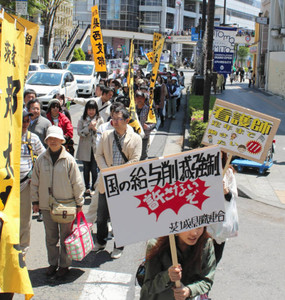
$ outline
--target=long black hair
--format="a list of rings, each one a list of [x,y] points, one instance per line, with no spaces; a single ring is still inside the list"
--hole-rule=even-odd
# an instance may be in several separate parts
[[[93,100],[90,100],[86,103],[83,115],[83,119],[86,120],[87,116],[87,110],[90,109],[95,109],[96,111],[95,115],[97,119],[99,116],[99,112],[97,103]]]

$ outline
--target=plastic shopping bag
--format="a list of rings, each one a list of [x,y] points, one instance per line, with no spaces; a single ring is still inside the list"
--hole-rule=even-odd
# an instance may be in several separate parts
[[[225,201],[225,218],[224,222],[209,225],[207,229],[207,230],[212,237],[219,244],[223,243],[228,238],[234,237],[238,235],[238,215],[235,197],[232,197],[231,202]]]
[[[87,223],[87,222],[83,213],[84,212],[79,212],[76,218],[72,223],[71,227],[73,230],[71,234],[65,239],[65,244],[67,253],[69,257],[70,258],[77,261],[80,261],[93,249],[94,245],[92,235],[90,230],[93,224],[91,223]],[[77,223],[75,228],[73,229],[73,226],[76,219],[77,221]],[[81,219],[82,219],[84,223],[80,224]]]

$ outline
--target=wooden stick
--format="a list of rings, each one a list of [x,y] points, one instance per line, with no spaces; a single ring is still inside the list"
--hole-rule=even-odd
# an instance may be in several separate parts
[[[232,154],[229,154],[227,158],[227,161],[225,166],[223,170],[223,178],[228,168],[232,158]]]
[[[178,266],[177,250],[176,249],[175,237],[174,234],[170,234],[172,235],[169,235],[170,246],[172,259],[172,263],[174,266]],[[177,288],[181,287],[181,282],[179,281],[175,281],[175,285]]]

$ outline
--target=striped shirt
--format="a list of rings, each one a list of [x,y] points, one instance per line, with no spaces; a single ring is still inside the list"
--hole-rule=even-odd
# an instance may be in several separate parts
[[[21,180],[26,177],[31,170],[32,170],[33,164],[32,158],[29,150],[27,144],[27,131],[22,137],[21,151],[20,170],[20,180]],[[31,133],[31,143],[34,154],[38,156],[45,151],[45,149],[37,135],[33,133]],[[24,189],[28,182],[27,179],[25,182],[21,183],[21,191]]]
[[[120,152],[119,148],[118,147],[115,138],[113,141],[113,166],[116,166],[121,165],[126,163]],[[116,131],[114,131],[114,134],[116,134],[119,140],[121,147],[124,143],[124,139],[126,135],[126,133],[121,137],[117,135]]]

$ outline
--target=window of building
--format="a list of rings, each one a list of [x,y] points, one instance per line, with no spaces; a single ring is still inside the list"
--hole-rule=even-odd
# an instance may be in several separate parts
[[[161,6],[162,4],[162,0],[141,0],[141,4],[139,5],[154,6]]]
[[[174,27],[174,15],[169,13],[167,13],[166,20],[166,28],[170,28],[173,29]]]
[[[184,5],[184,9],[185,11],[196,12],[196,1],[185,1]]]
[[[167,0],[167,6],[170,7],[175,8],[176,1],[174,0]]]
[[[182,29],[187,30],[191,29],[189,30],[191,30],[192,27],[195,27],[195,19],[193,18],[188,17],[184,17],[184,28]]]

